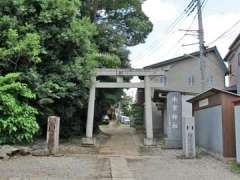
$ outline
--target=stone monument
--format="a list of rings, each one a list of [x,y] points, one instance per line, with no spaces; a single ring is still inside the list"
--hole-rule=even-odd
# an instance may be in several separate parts
[[[195,158],[196,156],[196,152],[195,135],[195,121],[194,117],[183,117],[182,122],[183,126],[182,126],[183,144],[183,148],[184,156],[187,158]]]
[[[167,96],[167,136],[165,139],[165,144],[167,148],[182,148],[182,100],[181,93],[177,92],[169,92]]]
[[[48,117],[48,121],[47,134],[47,147],[50,155],[51,154],[56,154],[58,152],[59,142],[59,135],[60,121],[60,117],[53,116],[49,116],[51,117]]]

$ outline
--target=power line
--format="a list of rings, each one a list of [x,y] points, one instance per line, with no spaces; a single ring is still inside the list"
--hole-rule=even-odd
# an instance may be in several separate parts
[[[164,34],[165,34],[165,37],[160,41],[156,40],[155,39],[149,47],[146,47],[148,48],[144,50],[147,51],[151,51],[147,54],[150,54],[153,50],[154,52],[156,48],[157,49],[163,45],[167,39],[171,38],[172,35],[175,34],[174,30],[175,26],[185,17],[180,17],[182,18],[177,18],[169,27]],[[160,44],[156,46],[156,43],[160,43]],[[140,57],[142,54],[139,55],[139,56]]]
[[[226,35],[234,28],[236,27],[234,26],[238,26],[236,25],[240,24],[240,19],[235,23],[230,27],[230,28],[225,31],[219,36],[214,40],[212,42],[208,43],[208,46],[216,42],[222,38]]]
[[[193,13],[197,6],[197,1],[196,0],[192,0],[189,5],[188,7],[189,7],[185,12],[188,16],[192,13]]]
[[[185,38],[187,34],[185,33],[177,42],[177,44],[168,50],[168,52],[164,54],[169,54],[169,53],[172,49],[176,49],[174,48],[178,46],[176,45],[179,45],[181,41]],[[193,19],[188,29],[187,30],[187,31],[191,29],[193,25],[195,20],[196,20],[198,13],[198,11],[193,18]],[[156,52],[157,51],[161,48],[159,47],[165,47],[163,46],[159,45],[161,46],[159,46],[152,51],[151,52],[152,56],[151,54],[151,58]],[[202,8],[205,8],[206,4],[207,4],[208,0],[204,0],[201,5]],[[194,0],[194,2],[198,2],[195,0]],[[183,11],[186,12],[186,9]],[[190,5],[193,1],[189,4]],[[196,8],[195,6],[194,8]],[[179,47],[178,49],[180,49]]]
[[[160,44],[154,48],[154,47],[158,41],[158,40],[153,41],[153,43],[146,49],[144,50],[147,51],[151,51],[148,54],[144,55],[145,56],[152,53],[153,52],[157,50],[164,45],[169,38],[175,33],[177,32],[174,32],[174,28],[186,17],[186,11],[187,13],[190,9],[191,11],[192,6],[190,6],[192,3],[196,1],[197,0],[192,0],[189,4],[184,10],[174,21],[167,29],[165,33],[165,37],[161,42],[160,40]],[[142,52],[141,54],[140,54],[135,58],[142,56]]]
[[[182,36],[181,37],[177,42],[177,44],[176,44],[170,48],[167,52],[168,53],[166,53],[162,56],[164,57],[170,53],[173,49],[177,49],[173,55],[176,53],[178,53],[176,52],[182,48],[182,46],[177,47],[179,46],[177,45],[181,45],[180,44],[185,37],[186,37],[186,33]],[[193,25],[195,20],[196,20],[197,16],[197,12],[195,15],[196,16],[194,16],[192,21],[189,26],[187,30],[190,30],[191,29]]]

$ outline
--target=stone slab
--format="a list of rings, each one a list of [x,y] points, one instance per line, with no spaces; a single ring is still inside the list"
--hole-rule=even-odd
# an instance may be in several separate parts
[[[13,156],[19,155],[23,156],[30,155],[31,153],[31,149],[27,147],[18,146],[2,145],[4,146],[0,146],[0,159],[8,159]]]
[[[155,139],[145,138],[144,139],[144,146],[156,146],[156,144],[157,144]]]
[[[165,139],[165,148],[170,149],[181,149],[182,147],[182,142],[179,140],[173,140],[166,138]]]
[[[15,150],[19,150],[18,149],[12,146],[6,145],[2,146],[0,146],[0,159],[9,159],[10,154],[12,154],[12,152],[17,151]]]
[[[111,168],[111,172],[112,178],[113,180],[122,179],[129,179],[133,180],[135,179],[131,171],[129,170],[126,159],[122,157],[112,157],[110,158]]]
[[[81,139],[81,144],[84,146],[95,146],[96,144],[96,139],[95,138],[91,138],[85,137]]]

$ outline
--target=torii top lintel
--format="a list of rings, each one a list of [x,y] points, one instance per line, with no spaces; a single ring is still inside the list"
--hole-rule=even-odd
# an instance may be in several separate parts
[[[125,69],[121,69],[115,68],[117,69],[103,68],[100,68],[96,69],[96,76],[160,76],[165,74],[164,71],[157,69],[129,69],[131,68]]]

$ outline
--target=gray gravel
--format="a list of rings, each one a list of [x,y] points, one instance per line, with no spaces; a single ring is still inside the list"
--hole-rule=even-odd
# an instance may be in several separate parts
[[[199,159],[178,159],[182,152],[178,150],[179,151],[173,150],[162,150],[159,152],[159,156],[144,156],[142,160],[133,160],[135,159],[128,160],[128,165],[131,170],[135,176],[137,180],[240,180],[240,175],[235,174],[231,172],[229,166],[220,161],[215,159],[210,156],[204,156]]]
[[[159,147],[153,148],[140,147],[141,145],[142,134],[136,135],[135,131],[128,127],[122,127],[120,128],[113,124],[109,124],[111,126],[103,128],[103,131],[110,135],[95,148],[80,147],[79,139],[60,146],[61,150],[60,152],[66,156],[54,157],[47,157],[19,156],[6,160],[0,160],[0,180],[76,180],[160,180],[240,180],[240,175],[232,173],[230,170],[229,165],[206,155],[201,156],[199,159],[189,160],[178,158],[182,155],[182,150],[163,150]]]
[[[95,179],[102,179],[111,177],[110,167],[110,163],[108,159],[103,158],[99,158],[92,156],[80,156],[64,157],[66,156],[60,157],[33,157],[29,156],[27,157],[17,157],[16,159],[12,159],[7,161],[0,161],[0,179],[32,179],[43,179],[41,180],[50,179],[90,179],[88,180]]]

